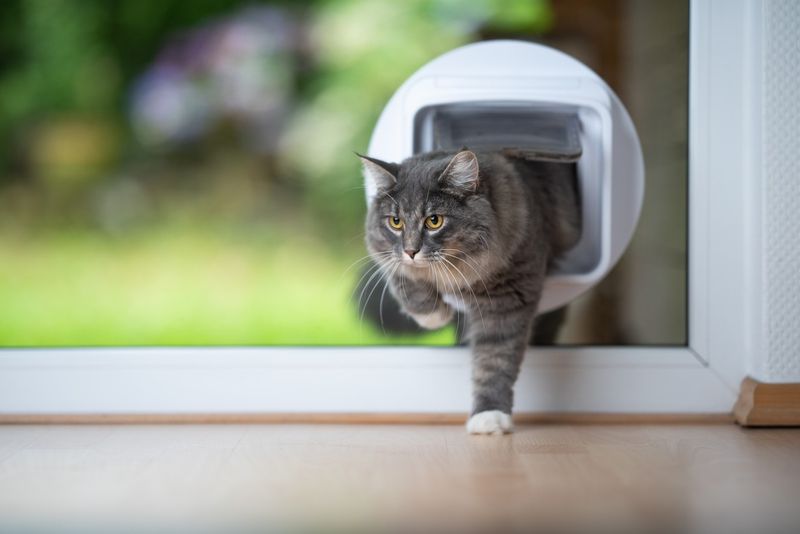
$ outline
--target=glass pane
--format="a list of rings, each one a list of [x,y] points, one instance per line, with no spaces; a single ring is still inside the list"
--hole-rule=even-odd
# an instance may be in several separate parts
[[[364,194],[359,162],[352,151],[364,152],[377,117],[394,90],[423,63],[457,46],[486,39],[509,38],[542,42],[576,56],[605,78],[627,106],[639,130],[645,154],[647,186],[641,221],[629,251],[605,281],[561,312],[542,318],[538,342],[576,344],[684,344],[686,339],[686,219],[688,7],[684,1],[497,0],[346,0],[338,2],[142,1],[66,0],[62,2],[11,0],[0,6],[0,346],[183,345],[287,345],[454,344],[464,321],[436,332],[421,332],[401,314],[367,260],[363,242]],[[541,146],[564,158],[570,128],[557,121]],[[469,120],[462,120],[450,131],[455,138],[469,132]]]

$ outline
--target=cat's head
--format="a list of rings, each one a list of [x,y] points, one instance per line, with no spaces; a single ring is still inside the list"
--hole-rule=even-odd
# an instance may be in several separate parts
[[[435,274],[443,269],[449,273],[458,270],[466,279],[473,280],[489,252],[490,244],[494,241],[495,215],[486,194],[486,186],[482,182],[477,155],[468,150],[463,150],[457,153],[432,153],[416,156],[397,164],[361,156],[365,178],[370,181],[376,193],[369,205],[366,224],[366,241],[369,252],[384,267],[396,267],[408,276],[433,280],[443,276]]]

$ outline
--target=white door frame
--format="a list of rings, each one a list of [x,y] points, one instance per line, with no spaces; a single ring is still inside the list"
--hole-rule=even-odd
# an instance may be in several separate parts
[[[698,0],[691,4],[689,204],[689,344],[685,347],[587,347],[530,349],[516,389],[516,412],[600,412],[679,413],[730,412],[747,367],[748,348],[753,346],[751,322],[754,259],[747,253],[754,248],[755,200],[752,190],[753,119],[756,100],[753,71],[758,2]],[[16,349],[0,350],[0,416],[24,414],[328,413],[415,413],[466,412],[470,406],[469,354],[466,348],[290,348],[160,348]]]

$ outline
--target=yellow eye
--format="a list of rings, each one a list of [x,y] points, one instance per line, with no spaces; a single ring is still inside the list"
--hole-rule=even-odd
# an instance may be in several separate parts
[[[389,217],[388,218],[388,223],[392,228],[397,229],[402,229],[404,224],[403,223],[402,219],[401,219],[397,217],[391,216]]]
[[[429,229],[437,229],[441,227],[444,221],[444,217],[439,215],[432,215],[427,217],[425,221],[425,226]]]

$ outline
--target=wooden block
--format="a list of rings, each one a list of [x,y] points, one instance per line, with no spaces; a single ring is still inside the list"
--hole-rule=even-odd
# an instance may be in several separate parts
[[[734,415],[737,422],[743,426],[800,426],[800,383],[787,383],[773,384],[760,382],[748,377],[743,380],[737,402],[734,408]]]

